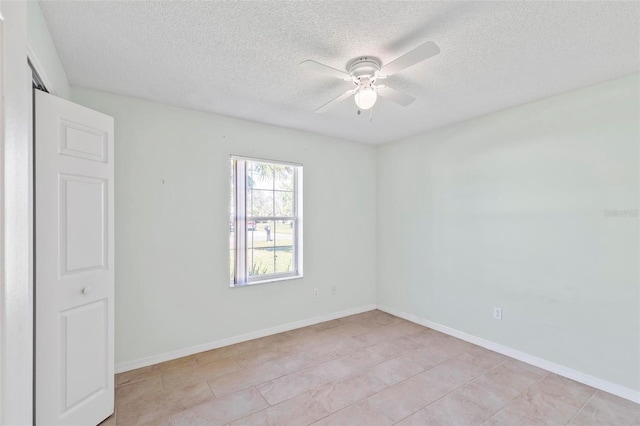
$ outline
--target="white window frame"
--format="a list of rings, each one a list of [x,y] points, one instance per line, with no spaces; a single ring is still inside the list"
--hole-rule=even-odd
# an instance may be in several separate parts
[[[233,187],[231,196],[234,201],[234,216],[233,221],[235,229],[234,243],[235,247],[235,271],[230,283],[231,288],[264,283],[303,278],[303,217],[302,212],[303,184],[303,168],[302,164],[283,161],[231,155]],[[283,221],[281,220],[294,221],[293,248],[293,270],[285,273],[274,273],[257,276],[249,277],[247,255],[248,248],[247,239],[247,225],[249,221]],[[247,162],[259,162],[293,167],[294,179],[293,216],[251,216],[247,214]]]

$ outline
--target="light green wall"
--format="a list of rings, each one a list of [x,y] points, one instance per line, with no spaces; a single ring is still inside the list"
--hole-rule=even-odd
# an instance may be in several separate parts
[[[376,192],[375,187],[376,147],[255,123],[187,110],[121,96],[73,88],[74,101],[115,117],[116,247],[116,364],[156,355],[292,322],[376,303]],[[304,164],[304,279],[229,289],[228,221],[229,158],[231,154],[296,162]],[[337,285],[337,295],[331,296],[331,285]],[[320,296],[314,299],[313,288],[319,288]]]
[[[378,155],[378,303],[471,334],[635,390],[640,390],[640,314],[638,233],[640,110],[639,105],[640,75],[633,75],[451,126],[380,147]],[[634,209],[635,217],[606,217],[606,210]],[[503,307],[503,320],[492,320],[493,307]]]

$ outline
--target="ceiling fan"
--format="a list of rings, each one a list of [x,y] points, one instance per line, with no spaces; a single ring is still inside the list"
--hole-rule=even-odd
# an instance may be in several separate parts
[[[384,79],[428,58],[437,55],[440,51],[439,47],[433,42],[426,42],[385,65],[377,58],[370,56],[360,56],[349,61],[345,72],[309,59],[298,64],[307,69],[329,75],[343,80],[352,82],[356,87],[343,93],[314,111],[320,113],[325,111],[330,107],[353,95],[356,104],[360,110],[371,109],[376,102],[378,96],[391,100],[402,106],[406,106],[412,103],[416,98],[384,85],[375,85],[377,80]]]

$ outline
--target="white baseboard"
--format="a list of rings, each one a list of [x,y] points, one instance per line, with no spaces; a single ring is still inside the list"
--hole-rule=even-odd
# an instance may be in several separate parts
[[[182,349],[156,355],[135,360],[118,363],[115,367],[115,372],[119,373],[163,362],[230,345],[276,334],[340,318],[373,310],[378,307],[374,304],[363,306],[294,322],[252,332]]]
[[[497,352],[526,363],[546,370],[578,382],[588,385],[592,387],[640,404],[640,392],[584,373],[552,362],[514,349],[440,324],[424,319],[415,315],[406,313],[383,305],[378,305],[377,309],[418,324],[482,347]]]

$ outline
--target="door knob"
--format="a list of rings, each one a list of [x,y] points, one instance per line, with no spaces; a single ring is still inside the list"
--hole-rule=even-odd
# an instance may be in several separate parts
[[[85,295],[88,295],[91,291],[91,287],[88,286],[82,289],[82,293]]]

